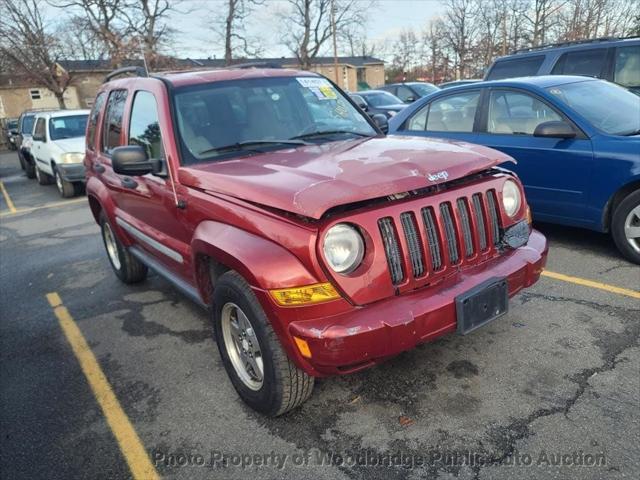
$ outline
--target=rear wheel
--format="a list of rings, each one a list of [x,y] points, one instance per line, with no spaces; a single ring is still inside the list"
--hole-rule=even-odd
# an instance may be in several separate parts
[[[104,213],[100,214],[100,222],[103,240],[108,257],[114,271],[118,278],[123,282],[128,284],[137,283],[145,279],[148,271],[146,266],[133,256],[122,244],[118,239]]]
[[[640,264],[640,190],[636,190],[622,200],[615,210],[612,218],[611,229],[612,235],[617,247],[624,257],[633,263]]]
[[[233,385],[240,396],[251,408],[269,416],[278,416],[298,406],[308,399],[312,392],[315,379],[301,370],[288,358],[258,301],[248,284],[238,273],[232,271],[224,274],[218,279],[214,292],[214,326],[216,339],[223,363]]]
[[[58,190],[60,194],[63,198],[69,198],[75,196],[76,190],[73,183],[63,180],[57,168],[54,168],[54,174],[55,182]]]

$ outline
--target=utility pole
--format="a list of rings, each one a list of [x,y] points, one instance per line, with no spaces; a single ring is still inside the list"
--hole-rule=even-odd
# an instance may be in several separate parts
[[[337,43],[337,37],[335,17],[335,0],[331,0],[331,21],[333,41],[334,68],[334,73],[336,84],[340,87],[340,82],[338,74],[338,66]]]

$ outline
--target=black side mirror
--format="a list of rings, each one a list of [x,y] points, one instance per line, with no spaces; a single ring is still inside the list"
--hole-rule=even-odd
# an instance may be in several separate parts
[[[45,142],[46,144],[46,137],[43,135],[35,135],[35,133],[32,137],[33,141]]]
[[[389,129],[388,121],[387,117],[383,114],[374,114],[371,118],[377,126],[383,133],[387,134]]]
[[[112,152],[112,166],[115,173],[124,175],[135,176],[139,176],[151,173],[155,173],[158,169],[158,162],[149,159],[144,148],[137,145],[115,147]]]
[[[560,138],[567,139],[576,137],[576,133],[572,126],[563,121],[549,121],[538,124],[533,133],[534,137],[541,137]]]
[[[18,135],[18,131],[14,129],[15,130],[10,130],[10,134],[13,135]]]
[[[366,103],[360,103],[356,104],[364,111],[367,111],[368,109],[368,107]]]

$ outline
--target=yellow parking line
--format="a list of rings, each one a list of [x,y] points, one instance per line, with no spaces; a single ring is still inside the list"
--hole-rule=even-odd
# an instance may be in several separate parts
[[[94,395],[100,406],[124,456],[134,479],[139,480],[154,480],[160,478],[135,430],[120,404],[83,335],[57,293],[53,292],[47,294],[47,298],[71,347],[92,390]]]
[[[10,213],[16,213],[16,209],[2,181],[0,181],[0,190],[1,190],[8,207],[10,211]]]
[[[32,212],[37,210],[50,208],[54,208],[72,204],[75,204],[83,202],[87,202],[87,198],[77,198],[79,199],[61,201],[59,202],[54,202],[33,207],[17,209],[13,208],[10,212],[0,212],[0,217],[15,215]]]
[[[584,286],[602,290],[627,296],[640,299],[640,291],[623,288],[578,277],[570,276],[555,272],[544,270],[541,275],[551,278]]]

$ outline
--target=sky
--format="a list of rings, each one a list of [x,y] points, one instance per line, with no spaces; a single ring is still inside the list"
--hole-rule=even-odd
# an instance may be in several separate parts
[[[177,7],[180,12],[174,13],[170,25],[178,31],[172,47],[173,53],[181,57],[202,58],[223,56],[223,50],[217,45],[210,29],[214,18],[224,15],[225,0],[182,0]],[[369,14],[368,37],[376,42],[386,39],[393,40],[403,29],[410,28],[420,31],[430,19],[438,16],[444,10],[440,0],[378,0],[377,5]],[[248,33],[259,37],[266,57],[290,56],[290,52],[279,42],[281,32],[279,23],[274,14],[285,7],[286,3],[280,0],[268,0],[265,6],[259,7],[252,14],[248,22]]]

